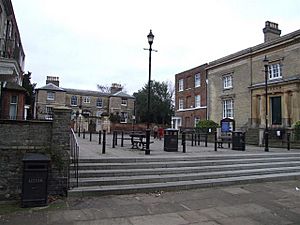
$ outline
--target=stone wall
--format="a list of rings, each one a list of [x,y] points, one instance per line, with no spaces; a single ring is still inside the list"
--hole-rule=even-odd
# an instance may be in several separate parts
[[[53,121],[24,121],[0,120],[0,200],[5,200],[20,199],[22,190],[23,164],[22,160],[26,152],[27,153],[41,153],[49,156],[51,160],[49,168],[49,173],[48,190],[49,194],[58,194],[62,195],[66,194],[68,183],[69,153],[70,146],[69,145],[70,135],[69,130],[70,110],[65,108],[54,109],[54,117]]]

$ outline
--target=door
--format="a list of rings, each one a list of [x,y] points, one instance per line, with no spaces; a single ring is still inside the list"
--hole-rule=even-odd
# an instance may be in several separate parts
[[[271,110],[272,120],[272,124],[277,125],[281,125],[282,123],[282,117],[281,100],[281,96],[277,96],[275,97],[271,97]]]

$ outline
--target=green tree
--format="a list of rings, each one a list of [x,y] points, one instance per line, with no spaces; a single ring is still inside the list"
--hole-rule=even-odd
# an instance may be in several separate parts
[[[150,123],[166,124],[170,124],[171,117],[174,113],[174,107],[172,104],[172,92],[170,92],[168,82],[162,82],[162,83],[155,81],[151,81],[150,100]],[[148,107],[147,108],[148,100],[148,83],[143,88],[137,92],[133,94],[136,99],[136,118],[137,122],[148,122],[148,111],[147,113]]]
[[[30,106],[30,110],[28,112],[27,118],[30,119],[34,118],[33,117],[34,97],[34,95],[36,85],[36,83],[31,83],[31,75],[32,73],[28,71],[27,73],[23,74],[23,76],[22,87],[23,87],[27,90],[27,94],[25,100],[25,104]]]

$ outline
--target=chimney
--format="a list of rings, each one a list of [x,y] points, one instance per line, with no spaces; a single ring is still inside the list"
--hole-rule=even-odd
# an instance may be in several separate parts
[[[52,83],[53,84],[57,86],[58,88],[59,86],[59,77],[49,76],[47,76],[46,84]]]
[[[281,33],[281,30],[278,29],[278,24],[268,21],[266,21],[265,24],[265,28],[263,29],[264,37],[264,42],[268,42],[273,40],[279,38]]]
[[[122,91],[123,88],[121,84],[113,83],[112,84],[110,90],[111,94],[114,94],[120,91]]]

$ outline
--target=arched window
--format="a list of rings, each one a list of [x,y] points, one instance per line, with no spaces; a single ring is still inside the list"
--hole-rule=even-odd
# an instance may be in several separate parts
[[[97,98],[96,106],[99,107],[103,108],[101,107],[103,107],[103,103],[102,98]]]
[[[72,96],[71,99],[71,106],[77,106],[77,96]]]

